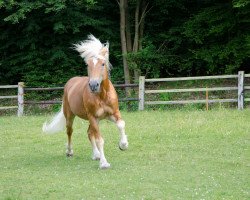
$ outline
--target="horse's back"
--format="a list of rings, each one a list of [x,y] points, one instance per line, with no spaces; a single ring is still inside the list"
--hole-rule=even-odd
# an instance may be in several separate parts
[[[86,85],[88,81],[89,78],[87,77],[74,77],[70,79],[69,79],[65,85],[64,90],[67,90],[67,92],[70,88],[74,87],[78,87],[80,90],[80,87]]]
[[[67,82],[64,88],[64,99],[63,97],[64,105],[64,110],[68,110],[68,112],[72,112],[73,114],[78,116],[82,118],[86,118],[86,111],[84,110],[83,101],[83,93],[86,88],[88,85],[88,77],[73,77]]]

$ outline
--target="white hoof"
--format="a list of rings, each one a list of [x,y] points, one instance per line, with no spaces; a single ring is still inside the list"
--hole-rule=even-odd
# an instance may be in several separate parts
[[[120,150],[126,150],[128,147],[128,142],[126,141],[121,141],[120,140],[119,145]]]
[[[100,163],[100,169],[106,169],[110,168],[110,164],[107,162],[103,162],[105,163]]]
[[[100,160],[100,155],[99,154],[97,155],[98,154],[92,156],[92,160]]]

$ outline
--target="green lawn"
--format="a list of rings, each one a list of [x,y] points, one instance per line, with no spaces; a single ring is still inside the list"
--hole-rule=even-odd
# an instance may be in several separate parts
[[[114,124],[102,120],[101,129],[105,139],[105,151],[107,160],[111,163],[111,168],[107,170],[98,170],[99,162],[91,160],[91,147],[86,134],[87,124],[79,119],[75,120],[73,138],[74,158],[66,158],[65,154],[66,134],[62,132],[54,135],[44,135],[41,131],[42,123],[49,117],[41,116],[30,116],[19,118],[12,116],[0,117],[0,144],[1,150],[0,193],[0,199],[87,199],[139,199],[174,199],[250,199],[250,153],[249,149],[250,133],[250,110],[239,111],[235,110],[222,110],[204,111],[151,111],[123,113],[123,117],[126,122],[126,128],[130,145],[128,151],[120,151],[118,147],[119,134]]]

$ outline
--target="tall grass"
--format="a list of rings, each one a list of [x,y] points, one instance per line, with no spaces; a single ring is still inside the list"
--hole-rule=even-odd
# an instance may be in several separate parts
[[[249,188],[249,150],[250,128],[250,110],[243,111],[219,109],[207,112],[201,111],[151,111],[122,113],[126,123],[126,128],[130,145],[128,151],[119,151],[118,146],[119,135],[116,127],[110,122],[102,121],[100,125],[105,139],[105,151],[107,159],[111,164],[111,168],[107,170],[99,170],[97,161],[91,161],[91,148],[86,134],[88,123],[76,118],[74,126],[73,141],[75,154],[73,158],[66,158],[65,153],[66,134],[62,132],[54,135],[45,135],[41,133],[41,124],[50,116],[28,116],[20,118],[12,116],[0,117],[0,145],[1,149],[0,192],[0,199],[246,199],[250,199]]]

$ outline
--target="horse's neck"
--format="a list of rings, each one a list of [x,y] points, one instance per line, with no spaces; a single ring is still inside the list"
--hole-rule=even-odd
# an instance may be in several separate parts
[[[103,100],[104,99],[107,97],[107,93],[110,89],[110,83],[109,79],[106,79],[102,81],[101,88],[100,96]]]

